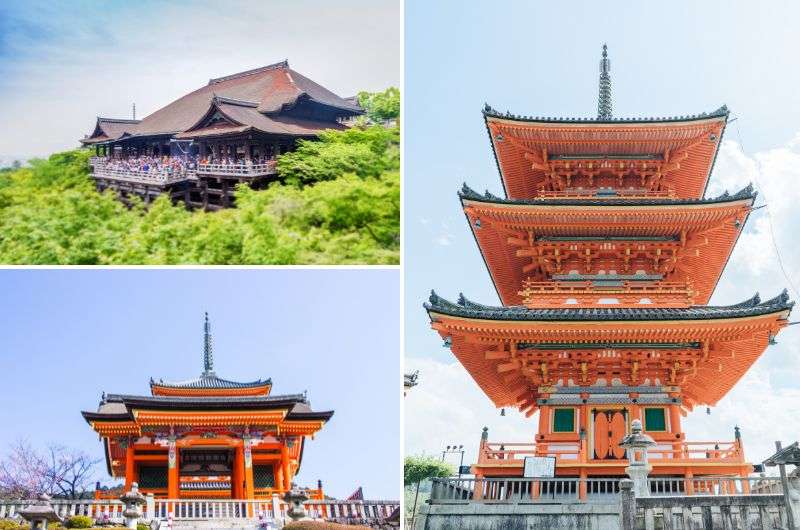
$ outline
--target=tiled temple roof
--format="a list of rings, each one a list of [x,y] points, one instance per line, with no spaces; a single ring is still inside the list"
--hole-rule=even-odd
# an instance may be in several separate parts
[[[524,306],[490,306],[470,301],[461,294],[457,303],[450,302],[432,291],[428,302],[423,305],[429,313],[433,312],[458,317],[491,320],[520,321],[613,321],[676,320],[702,320],[751,317],[792,309],[794,302],[789,300],[788,290],[784,290],[780,295],[762,302],[758,294],[740,303],[726,306],[695,306],[687,308],[616,308],[612,307],[594,308],[551,308],[531,309]]]
[[[464,183],[458,195],[461,200],[470,200],[490,203],[516,205],[559,206],[577,205],[582,206],[590,205],[611,206],[675,205],[696,205],[722,203],[748,199],[755,200],[757,193],[751,184],[733,194],[729,194],[726,190],[723,194],[713,198],[626,198],[622,197],[616,198],[599,198],[588,196],[584,198],[550,198],[546,200],[540,199],[508,199],[499,197],[487,191],[482,195],[474,190]]]
[[[661,117],[639,117],[617,118],[607,118],[603,119],[597,118],[555,117],[547,117],[516,115],[507,111],[503,113],[496,110],[486,103],[482,111],[484,117],[492,117],[496,118],[527,122],[558,123],[615,124],[635,123],[637,124],[679,122],[702,120],[712,118],[726,117],[730,114],[727,106],[723,105],[719,108],[709,113],[704,112],[699,114],[681,116]]]
[[[157,386],[171,388],[215,389],[240,389],[258,387],[268,385],[272,385],[271,379],[253,381],[251,382],[237,382],[231,381],[217,377],[215,373],[205,373],[199,377],[193,379],[177,382],[166,382],[161,379],[157,381],[152,379],[150,382],[151,386]]]
[[[91,137],[83,139],[83,143],[114,140],[124,137],[139,137],[177,134],[185,131],[198,122],[213,104],[245,108],[266,119],[263,123],[269,123],[271,128],[265,132],[302,135],[314,134],[326,128],[341,128],[340,124],[333,120],[301,119],[285,113],[303,100],[331,109],[331,115],[346,117],[362,114],[364,110],[352,101],[342,98],[290,68],[287,60],[266,66],[210,80],[207,85],[187,94],[140,120],[105,120],[115,123],[129,122],[123,127],[109,130],[109,134],[97,135],[97,126]],[[258,121],[258,116],[250,116],[245,124],[250,125],[249,121]]]
[[[182,411],[233,410],[289,409],[286,420],[320,420],[327,421],[333,415],[333,411],[312,411],[305,394],[293,394],[270,396],[246,396],[242,397],[232,396],[221,397],[193,396],[146,396],[115,394],[104,394],[96,412],[82,412],[86,421],[113,421],[134,420],[132,409],[168,410],[177,409]]]

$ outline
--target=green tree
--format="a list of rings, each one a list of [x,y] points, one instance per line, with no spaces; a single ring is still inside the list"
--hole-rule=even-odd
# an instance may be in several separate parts
[[[321,134],[318,140],[300,141],[296,150],[280,156],[277,162],[277,169],[282,179],[288,184],[301,186],[334,179],[347,174],[353,174],[362,178],[377,177],[387,171],[400,170],[400,134],[398,128],[387,128],[377,125],[366,127],[354,127],[344,131],[328,131]]]
[[[399,88],[391,87],[382,92],[372,93],[364,91],[360,92],[357,97],[360,106],[366,110],[367,117],[372,121],[376,123],[380,123],[393,120],[399,120],[400,116],[400,105],[401,101]]]
[[[414,519],[416,514],[420,485],[423,480],[434,478],[451,476],[453,473],[453,469],[451,465],[431,456],[420,455],[414,456],[406,456],[404,463],[404,484],[407,486],[416,485],[415,497],[412,512],[412,529]]]

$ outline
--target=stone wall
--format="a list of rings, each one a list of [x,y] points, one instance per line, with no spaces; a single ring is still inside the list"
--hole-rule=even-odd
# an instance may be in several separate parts
[[[574,530],[620,530],[620,506],[618,502],[602,503],[577,503],[561,504],[527,503],[518,502],[497,504],[485,503],[423,505],[414,525],[416,530],[547,530],[555,529]]]

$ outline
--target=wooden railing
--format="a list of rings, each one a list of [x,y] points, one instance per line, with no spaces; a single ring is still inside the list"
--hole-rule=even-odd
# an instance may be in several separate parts
[[[572,189],[554,191],[548,190],[541,190],[534,199],[540,200],[555,199],[617,199],[621,198],[642,199],[655,199],[676,198],[675,190],[651,191],[643,189],[608,189],[592,188],[582,189],[574,188]]]
[[[549,444],[525,443],[495,443],[485,442],[482,447],[478,460],[479,464],[495,463],[499,460],[508,460],[522,462],[526,456],[546,456],[555,457],[559,460],[580,461],[581,449],[579,442],[556,442]]]
[[[199,164],[197,168],[197,174],[202,175],[206,174],[211,175],[219,175],[243,177],[253,177],[271,175],[276,174],[276,160],[271,160],[265,163],[259,164]]]
[[[169,172],[163,171],[136,171],[124,169],[113,169],[104,164],[100,164],[95,167],[93,175],[95,178],[99,178],[144,184],[159,185],[164,185],[181,182],[195,178],[194,171],[189,170]]]
[[[584,442],[575,441],[528,443],[507,443],[483,442],[478,457],[478,464],[494,464],[500,461],[511,461],[521,466],[526,456],[545,456],[556,457],[557,461],[582,462],[600,462],[604,461],[589,458],[589,451]],[[651,463],[684,461],[688,463],[699,461],[721,463],[744,463],[744,457],[739,442],[704,442],[669,441],[658,442],[656,446],[648,450],[648,458]]]
[[[649,281],[645,282],[624,280],[614,281],[535,281],[525,280],[523,284],[523,289],[517,293],[523,297],[523,304],[532,307],[564,307],[567,299],[573,299],[573,306],[592,306],[601,305],[598,301],[610,297],[617,298],[619,305],[641,305],[641,301],[644,297],[651,302],[668,307],[677,306],[686,307],[692,304],[693,290],[684,282]]]

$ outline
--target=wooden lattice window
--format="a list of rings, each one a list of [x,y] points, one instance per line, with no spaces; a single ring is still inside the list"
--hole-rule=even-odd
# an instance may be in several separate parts
[[[575,408],[557,408],[553,410],[553,433],[575,432]]]
[[[275,488],[274,471],[272,465],[255,465],[253,468],[253,480],[255,488]]]
[[[148,489],[153,488],[167,488],[168,482],[168,472],[166,466],[146,466],[139,469],[138,483],[140,487]]]
[[[666,432],[666,423],[665,408],[645,408],[644,415],[644,430],[654,432]]]

